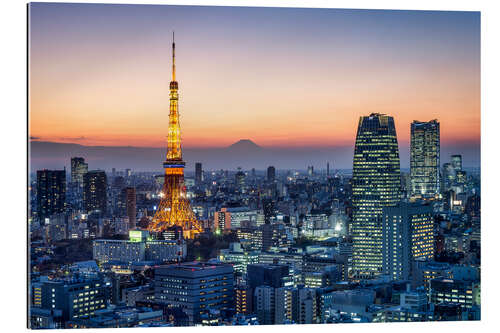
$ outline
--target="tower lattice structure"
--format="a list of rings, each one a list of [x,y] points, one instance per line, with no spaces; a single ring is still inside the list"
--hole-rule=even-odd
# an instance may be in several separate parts
[[[182,158],[181,135],[179,120],[178,103],[178,83],[175,76],[175,40],[173,40],[172,47],[172,80],[170,83],[170,102],[166,160],[163,164],[165,171],[165,181],[160,195],[161,199],[160,203],[151,223],[149,224],[148,229],[154,232],[162,232],[170,227],[177,226],[182,227],[185,238],[193,238],[195,234],[201,232],[202,228],[191,208],[191,206],[186,194],[186,190],[184,182],[184,171],[185,163]]]

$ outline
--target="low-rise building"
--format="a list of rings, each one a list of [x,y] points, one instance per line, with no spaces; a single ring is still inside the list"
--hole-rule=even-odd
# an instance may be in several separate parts
[[[429,295],[430,302],[435,304],[446,303],[456,304],[469,309],[476,305],[480,305],[480,282],[457,280],[446,278],[438,278],[430,280]]]
[[[188,315],[189,319],[190,325],[200,323],[201,319],[200,315],[206,310],[211,309],[224,309],[233,307],[233,276],[234,270],[232,265],[226,264],[192,262],[188,263],[166,265],[155,268],[155,301],[168,304],[173,307],[179,307]]]
[[[111,261],[116,261],[130,263],[144,261],[153,261],[159,263],[180,261],[185,258],[187,252],[185,243],[177,240],[158,240],[150,239],[147,231],[131,230],[129,233],[129,240],[107,240],[101,239],[93,241],[93,258],[101,263],[105,263]]]
[[[59,310],[62,312],[61,317],[64,321],[91,316],[98,310],[106,308],[110,302],[111,290],[111,283],[99,275],[83,277],[76,275],[66,279],[55,279],[51,280],[47,279],[38,283],[37,287],[40,292],[40,308],[51,310]]]

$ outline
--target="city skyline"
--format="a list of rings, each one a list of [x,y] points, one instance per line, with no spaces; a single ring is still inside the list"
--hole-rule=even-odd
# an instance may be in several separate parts
[[[50,4],[34,4],[31,8],[31,111],[30,132],[33,140],[72,143],[94,146],[164,147],[167,112],[170,31],[176,30],[179,47],[179,79],[184,83],[180,89],[184,148],[208,148],[228,146],[246,137],[265,148],[314,149],[354,147],[354,133],[358,117],[375,111],[394,116],[398,141],[403,150],[409,145],[410,124],[413,120],[426,121],[437,118],[440,122],[443,151],[454,144],[463,146],[474,165],[479,165],[480,127],[479,94],[479,13],[471,12],[382,11],[364,10],[247,8],[155,6]],[[241,27],[233,31],[226,29],[236,19],[241,20]],[[314,112],[316,117],[304,117],[308,112]],[[273,13],[280,9],[279,20]]]
[[[282,9],[272,8],[30,4],[30,124],[27,233],[28,241],[28,329],[47,329],[369,323],[481,320],[481,181],[479,137],[478,34],[479,13],[452,12]]]

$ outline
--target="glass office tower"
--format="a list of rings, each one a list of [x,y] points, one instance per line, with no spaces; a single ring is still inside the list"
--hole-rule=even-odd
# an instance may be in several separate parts
[[[440,166],[440,124],[436,119],[428,122],[413,121],[411,125],[410,169],[411,189],[411,197],[433,198],[440,193],[440,174],[439,170]]]
[[[353,243],[353,273],[356,278],[372,278],[382,274],[382,208],[388,206],[394,206],[399,202],[401,194],[400,177],[400,161],[395,127],[393,117],[381,114],[372,114],[360,117],[356,139],[353,163],[352,193],[353,211],[351,226],[351,232]]]

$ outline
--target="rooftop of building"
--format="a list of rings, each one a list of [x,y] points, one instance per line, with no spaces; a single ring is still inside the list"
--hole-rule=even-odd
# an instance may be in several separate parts
[[[254,209],[250,209],[249,207],[243,206],[239,206],[241,207],[230,207],[222,208],[221,211],[236,213],[237,212],[243,212],[258,211]]]
[[[165,265],[159,266],[159,268],[174,269],[178,271],[205,271],[214,270],[218,268],[225,267],[232,267],[232,265],[231,264],[216,262],[203,262],[193,261],[195,262],[191,262],[175,264]]]
[[[90,283],[95,282],[102,281],[101,275],[97,273],[93,274],[79,274],[75,273],[75,274],[65,277],[59,277],[51,279],[48,278],[44,279],[40,278],[40,283],[47,283],[57,285],[74,285]]]

